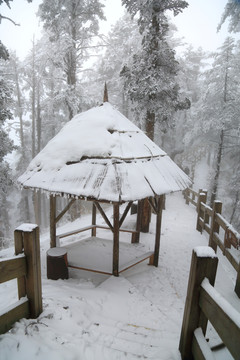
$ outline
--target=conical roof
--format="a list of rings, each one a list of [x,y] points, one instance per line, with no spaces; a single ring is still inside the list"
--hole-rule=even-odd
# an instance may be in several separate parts
[[[117,202],[133,201],[184,189],[190,185],[190,180],[182,170],[170,159],[168,155],[153,142],[136,126],[106,101],[102,106],[93,108],[76,116],[64,126],[61,130],[30,163],[26,171],[18,180],[24,188],[42,189],[53,194],[67,195],[76,197]]]

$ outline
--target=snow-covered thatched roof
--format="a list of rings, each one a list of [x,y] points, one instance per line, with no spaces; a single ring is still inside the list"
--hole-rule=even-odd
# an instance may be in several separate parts
[[[65,125],[62,129],[30,163],[26,171],[18,180],[23,187],[30,188],[42,189],[51,193],[91,199],[122,202],[143,199],[147,197],[164,194],[185,189],[190,184],[190,180],[180,168],[153,142],[136,126],[132,123],[109,103],[105,102],[104,104],[77,115]]]

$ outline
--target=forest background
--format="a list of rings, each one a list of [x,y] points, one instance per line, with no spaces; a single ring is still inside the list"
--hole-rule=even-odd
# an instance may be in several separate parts
[[[229,35],[215,52],[208,52],[186,44],[184,39],[180,38],[172,18],[187,10],[187,1],[122,0],[125,11],[107,35],[103,35],[99,25],[104,19],[104,2],[100,0],[59,0],[52,2],[45,0],[40,3],[38,16],[44,29],[39,40],[33,38],[29,54],[21,60],[1,42],[0,48],[0,246],[6,244],[16,226],[23,222],[37,223],[43,231],[49,224],[48,200],[45,194],[18,189],[16,180],[26,169],[30,161],[46,144],[75,114],[102,103],[103,85],[107,82],[110,102],[131,120],[172,157],[175,162],[194,180],[196,164],[204,162],[208,171],[208,181],[209,205],[218,197],[224,204],[223,215],[240,232],[240,207],[239,190],[240,168],[240,80],[240,42],[236,36],[240,29],[240,4],[238,0],[226,0],[225,9],[219,21],[219,29],[228,18]],[[73,221],[79,213],[88,211],[87,202],[78,201],[63,221]],[[11,6],[12,0],[0,0],[0,5]],[[11,18],[6,18],[1,12],[0,21],[16,22]],[[64,206],[65,198],[59,206]]]

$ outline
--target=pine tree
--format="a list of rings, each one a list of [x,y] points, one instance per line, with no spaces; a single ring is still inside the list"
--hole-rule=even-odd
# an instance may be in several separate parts
[[[69,120],[75,114],[80,111],[81,103],[81,99],[79,91],[77,87],[78,80],[77,75],[83,64],[83,61],[94,36],[98,34],[99,27],[98,23],[99,19],[104,19],[103,12],[103,5],[97,0],[91,0],[86,2],[82,0],[61,0],[53,1],[44,0],[39,9],[39,15],[44,24],[44,28],[49,32],[49,38],[53,45],[55,52],[55,61],[58,65],[63,70],[67,87],[65,95],[65,100],[69,114]]]
[[[171,121],[172,113],[176,110],[189,107],[189,102],[185,101],[181,102],[179,98],[179,88],[176,82],[176,77],[178,69],[178,64],[175,58],[175,53],[170,47],[167,41],[167,37],[169,26],[166,14],[167,10],[173,11],[175,16],[187,6],[187,1],[172,1],[166,0],[162,1],[148,0],[144,2],[139,0],[121,0],[132,16],[139,15],[138,22],[140,34],[143,36],[141,50],[133,55],[131,64],[123,68],[121,74],[124,79],[126,92],[133,103],[134,110],[137,116],[143,116],[144,127],[148,136],[154,140],[155,124],[156,120],[161,124],[160,128],[164,129],[169,121]]]
[[[12,119],[12,111],[11,113],[10,108],[12,101],[12,85],[9,80],[5,71],[5,62],[8,61],[9,54],[5,46],[0,42],[0,202],[1,206],[0,215],[0,229],[3,234],[8,235],[9,231],[8,201],[7,197],[9,189],[12,183],[11,172],[8,164],[5,160],[5,156],[9,153],[14,149],[13,142],[9,137],[4,127],[6,121]]]
[[[224,23],[229,17],[230,22],[229,23],[229,32],[233,32],[235,33],[240,31],[240,1],[238,0],[228,0],[227,4],[225,5],[224,12],[221,19],[220,23],[218,26],[217,30],[219,31]]]

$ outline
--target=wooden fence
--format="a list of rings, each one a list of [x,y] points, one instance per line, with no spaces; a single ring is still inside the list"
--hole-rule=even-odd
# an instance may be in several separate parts
[[[207,191],[200,189],[198,193],[190,188],[184,191],[184,195],[187,204],[191,203],[196,206],[197,214],[197,222],[196,229],[202,233],[204,229],[209,235],[209,245],[214,249],[215,253],[218,245],[223,253],[237,272],[237,276],[235,288],[235,291],[240,299],[240,266],[239,257],[236,253],[236,249],[240,250],[240,235],[232,226],[221,214],[222,210],[222,202],[218,201],[215,201],[212,208],[206,205],[207,197]],[[232,247],[235,249],[233,251]]]
[[[0,283],[2,283],[17,278],[18,292],[19,300],[2,311],[0,313],[0,335],[6,332],[11,328],[14,323],[22,318],[37,318],[42,311],[42,296],[41,277],[40,254],[39,229],[35,224],[23,224],[15,230],[14,234],[15,248],[15,256],[9,259],[0,260]]]
[[[218,259],[213,250],[209,247],[198,247],[193,250],[191,266],[186,300],[181,333],[179,348],[181,354],[182,360],[214,360],[213,349],[211,349],[205,337],[208,322],[209,320],[222,340],[223,344],[230,352],[234,359],[239,359],[240,355],[240,313],[228,303],[216,290],[213,286],[215,281]]]

